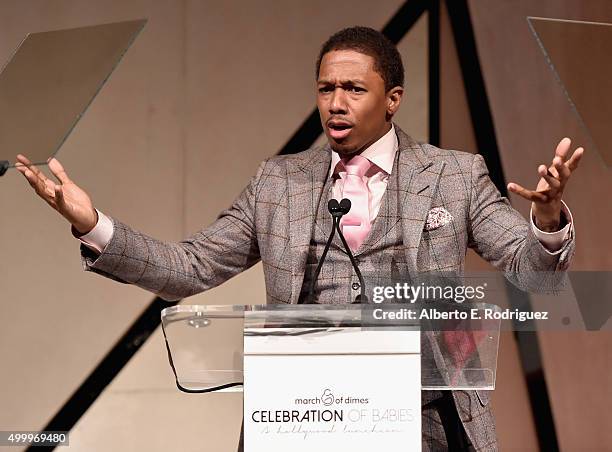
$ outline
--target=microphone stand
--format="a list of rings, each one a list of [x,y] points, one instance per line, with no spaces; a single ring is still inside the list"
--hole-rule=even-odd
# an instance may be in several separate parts
[[[340,218],[346,213],[341,210],[340,205],[336,199],[330,199],[328,202],[328,210],[332,216],[333,225],[332,230],[328,238],[327,242],[312,279],[310,285],[308,298],[307,299],[309,304],[314,303],[314,288],[324,262],[332,242],[336,229],[336,223],[339,224]]]
[[[356,299],[353,303],[368,303],[367,295],[365,293],[365,283],[362,275],[354,257],[349,246],[348,245],[340,227],[340,218],[338,221],[334,223],[334,225],[339,235],[351,262],[352,265],[359,280],[360,286],[360,294],[357,301]],[[346,198],[341,201],[349,201],[349,210],[350,208],[350,201]]]
[[[309,293],[307,299],[309,304],[314,302],[314,288],[320,274],[321,269],[330,247],[336,231],[339,235],[353,267],[358,277],[361,288],[357,303],[367,302],[367,295],[365,295],[365,283],[361,272],[341,230],[340,223],[342,216],[349,212],[351,207],[351,203],[349,199],[344,198],[339,202],[335,199],[330,199],[328,203],[328,210],[332,216],[333,226],[329,237],[310,284]]]

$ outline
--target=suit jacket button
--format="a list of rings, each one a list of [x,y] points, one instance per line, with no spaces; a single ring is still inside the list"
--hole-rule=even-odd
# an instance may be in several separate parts
[[[363,295],[363,296],[360,294],[356,296],[354,301],[353,303],[357,304],[368,303],[368,299],[366,295]]]
[[[358,290],[360,288],[360,284],[358,282],[354,282],[353,284],[352,282],[352,289],[354,290]]]

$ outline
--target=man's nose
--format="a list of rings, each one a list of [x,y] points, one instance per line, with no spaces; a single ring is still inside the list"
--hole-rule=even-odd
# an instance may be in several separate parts
[[[333,92],[330,102],[330,113],[346,113],[346,100],[344,91],[340,88],[336,88]]]

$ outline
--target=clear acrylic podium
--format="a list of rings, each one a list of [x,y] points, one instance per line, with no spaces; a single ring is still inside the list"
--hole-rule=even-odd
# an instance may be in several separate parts
[[[433,321],[418,315],[430,308],[398,305],[280,305],[226,306],[180,305],[162,310],[162,325],[170,363],[175,375],[177,387],[184,392],[244,391],[244,450],[248,452],[351,450],[357,452],[381,449],[390,452],[402,450],[418,451],[421,447],[421,390],[494,390],[495,382],[500,322],[491,318],[490,313],[500,311],[497,306],[471,303],[465,306],[453,306],[452,311],[462,311],[465,315]],[[406,310],[417,314],[404,314]]]
[[[392,326],[364,323],[363,305],[269,305],[179,305],[164,309],[162,313],[162,325],[167,340],[169,356],[173,363],[178,385],[195,392],[210,391],[242,391],[244,348],[244,333],[254,329],[270,328],[271,334],[282,335],[317,333],[337,334],[341,331],[371,329],[421,329],[418,322],[399,322]],[[500,320],[486,320],[482,314],[483,320],[457,323],[438,331],[425,329],[422,333],[421,374],[422,390],[446,390],[451,389],[494,390],[495,383],[500,326]],[[501,309],[494,305],[480,303],[469,305],[466,309],[490,310],[496,312]]]

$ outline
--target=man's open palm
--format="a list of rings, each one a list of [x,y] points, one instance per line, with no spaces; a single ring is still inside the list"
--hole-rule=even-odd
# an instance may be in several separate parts
[[[71,180],[58,160],[54,158],[49,160],[48,165],[51,172],[57,178],[57,182],[48,178],[24,156],[18,154],[16,168],[23,174],[37,194],[71,223],[77,231],[83,234],[89,232],[95,225],[97,221],[97,214],[87,193]]]
[[[537,226],[547,229],[555,230],[555,223],[558,225],[561,208],[561,199],[567,183],[572,173],[577,169],[584,152],[582,147],[577,148],[574,152],[570,154],[571,139],[563,138],[557,146],[554,157],[550,166],[540,165],[537,170],[540,179],[535,190],[529,190],[516,183],[508,183],[508,189],[526,199],[532,201],[532,210],[535,217]]]

